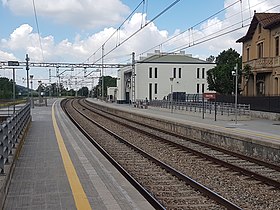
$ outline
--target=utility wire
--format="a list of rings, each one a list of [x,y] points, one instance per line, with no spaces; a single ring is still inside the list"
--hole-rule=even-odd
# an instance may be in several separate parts
[[[35,19],[37,29],[38,33],[39,41],[41,52],[43,62],[45,61],[44,56],[42,45],[42,43],[40,33],[38,21],[36,9],[35,2],[35,0],[33,0],[32,3],[33,3],[33,7]]]
[[[120,46],[130,39],[146,27],[159,17],[162,15],[174,6],[179,2],[181,1],[179,0],[177,0],[175,1],[162,11],[158,14],[152,19],[144,25],[143,26],[143,27],[137,30],[128,37],[121,42],[120,43],[119,45],[113,48],[101,57],[94,62],[95,63],[99,61],[104,57],[108,55]]]
[[[177,0],[172,3],[166,8],[158,14],[151,20],[143,25],[143,27],[139,27],[141,28],[137,30],[128,37],[121,42],[117,46],[113,48],[108,52],[107,53],[102,55],[100,58],[93,62],[93,64],[96,63],[108,55],[116,49],[127,41],[150,24],[155,20],[166,12],[174,6],[179,2],[181,1],[179,0]],[[137,6],[139,7],[144,1],[143,1]],[[103,46],[105,45],[103,44],[99,49]]]
[[[171,37],[165,41],[161,42],[161,43],[156,45],[149,49],[136,55],[137,56],[141,56],[141,55],[146,53],[158,47],[163,45],[163,44],[167,43],[172,40],[176,38],[181,35],[182,35],[188,31],[189,31],[189,37],[190,35],[190,30],[193,30],[193,28],[201,24],[206,21],[222,12],[227,9],[228,9],[236,4],[240,2],[240,0],[237,1],[229,5],[225,8],[220,10],[207,18],[206,18],[193,26],[183,31],[182,32]],[[237,13],[232,15],[224,19],[224,21],[240,14],[240,12]],[[264,1],[258,3],[253,6],[254,7],[259,5],[267,1],[268,0],[264,0]],[[216,23],[209,25],[208,26],[204,28],[204,30],[213,26]],[[243,12],[251,9],[250,5],[249,4],[249,9],[243,10]],[[191,35],[194,35],[199,32],[197,31]],[[189,44],[190,46],[190,42],[189,40]],[[251,14],[250,17],[251,19]],[[190,36],[189,39],[190,41]]]
[[[208,20],[213,17],[224,11],[232,6],[233,6],[241,0],[237,0],[237,1],[226,7],[222,9],[210,16],[206,18],[198,23],[187,29],[171,37],[165,41],[161,42],[160,44],[156,45],[153,47],[143,52],[138,54],[139,55],[145,54],[146,53],[153,49],[162,45],[172,40],[188,31]]]
[[[184,50],[191,47],[204,43],[209,41],[220,37],[231,33],[239,30],[245,27],[250,26],[250,23],[249,23],[245,25],[241,24],[244,20],[245,21],[252,19],[250,17],[246,19],[234,24],[219,31],[215,32],[211,34],[206,37],[203,37],[199,39],[195,40],[194,41],[192,45],[188,45],[190,44],[188,43],[174,50],[169,51],[169,53],[165,53],[165,54],[159,56],[166,56],[172,54],[176,53],[174,52],[180,52],[178,51]],[[270,8],[263,12],[267,12],[276,8],[280,6],[280,4],[279,4]],[[228,29],[236,25],[238,25],[240,24],[242,25],[238,27],[225,32],[222,31],[224,31],[226,29]],[[267,19],[271,18],[272,17],[268,17]],[[222,32],[223,32],[223,33],[219,33]],[[151,61],[153,60],[152,58]],[[264,18],[263,20],[265,20]],[[156,59],[155,57],[154,59]]]
[[[129,15],[120,25],[105,41],[99,48],[86,59],[83,63],[85,63],[87,61],[93,56],[101,49],[102,49],[102,45],[103,47],[120,29],[131,17],[142,4],[144,4],[145,0],[142,0],[136,7]]]

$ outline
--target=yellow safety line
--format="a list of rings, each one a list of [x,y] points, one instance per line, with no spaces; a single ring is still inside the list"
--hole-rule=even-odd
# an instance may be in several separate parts
[[[65,169],[72,192],[75,201],[76,207],[77,209],[84,210],[90,210],[92,209],[90,205],[86,195],[81,184],[78,176],[75,169],[70,157],[63,140],[60,130],[59,130],[55,116],[54,109],[55,102],[52,106],[52,119],[56,137],[59,147],[60,152],[62,157]]]

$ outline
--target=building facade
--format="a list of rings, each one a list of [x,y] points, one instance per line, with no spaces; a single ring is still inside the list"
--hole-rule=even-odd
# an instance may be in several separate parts
[[[140,58],[140,60],[135,63],[135,78],[132,77],[133,71],[132,66],[128,66],[118,70],[117,91],[117,99],[120,103],[124,102],[127,103],[138,100],[153,100],[157,99],[159,100],[166,99],[171,92],[177,92],[189,94],[194,94],[208,92],[207,75],[207,71],[215,66],[215,64],[207,62],[197,58],[194,58],[190,55],[181,52],[177,54],[169,54],[156,51],[155,53],[146,55],[147,57]]]
[[[242,95],[247,96],[270,95],[280,95],[280,54],[279,48],[280,26],[280,13],[255,13],[248,30],[245,36],[236,41],[243,43],[242,52],[242,58],[243,70],[246,65],[249,65],[251,69],[249,74],[242,74],[242,80],[241,87],[243,90]]]

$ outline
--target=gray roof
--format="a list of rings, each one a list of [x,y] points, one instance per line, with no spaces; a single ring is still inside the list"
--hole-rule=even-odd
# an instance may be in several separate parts
[[[210,64],[209,62],[202,60],[198,58],[194,58],[188,55],[182,54],[155,54],[151,56],[143,59],[139,61],[136,62],[139,63],[173,63],[190,64],[194,64],[199,63]],[[211,64],[213,64],[212,62]]]

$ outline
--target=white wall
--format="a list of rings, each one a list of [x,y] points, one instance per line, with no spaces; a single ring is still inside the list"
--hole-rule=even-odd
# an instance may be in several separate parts
[[[144,99],[147,97],[149,100],[149,83],[152,83],[152,99],[155,99],[156,96],[158,100],[159,99],[163,99],[163,97],[168,95],[171,91],[171,83],[170,78],[173,78],[173,69],[176,68],[176,77],[173,81],[173,92],[185,92],[191,94],[197,93],[197,84],[200,84],[199,93],[202,93],[202,84],[205,84],[204,92],[207,92],[208,85],[207,82],[207,71],[215,66],[215,64],[203,64],[205,63],[197,64],[150,64],[144,63],[136,65],[136,99]],[[157,83],[158,89],[157,95],[154,92],[154,84]],[[153,73],[152,78],[149,78],[149,68],[152,67],[152,71]],[[202,68],[205,68],[205,74],[204,79],[202,79]],[[154,78],[154,70],[157,66],[157,78]],[[197,68],[201,69],[200,70],[200,78],[197,78]],[[177,78],[179,77],[179,68],[181,68],[181,78]]]
[[[173,78],[173,69],[176,68],[176,77],[173,81],[173,92],[185,92],[189,94],[197,94],[197,84],[199,84],[199,93],[202,93],[202,84],[205,84],[204,92],[208,92],[207,75],[207,71],[217,65],[213,63],[208,63],[200,61],[193,63],[174,63],[167,61],[168,63],[156,62],[158,63],[137,63],[135,67],[135,99],[140,100],[149,99],[149,84],[152,83],[152,99],[156,98],[160,100],[168,96],[171,92],[171,83],[170,78]],[[125,87],[124,74],[131,71],[131,65],[123,68],[118,71],[118,78],[117,85],[118,89],[117,100],[125,100]],[[152,69],[152,78],[149,78],[149,70],[150,66]],[[197,68],[200,68],[200,73],[199,78],[197,78]],[[204,79],[202,79],[202,68],[205,68]],[[155,68],[157,68],[157,78],[155,78]],[[181,78],[179,78],[179,68],[181,68]],[[157,84],[157,94],[155,94],[155,84]],[[130,90],[130,100],[132,96],[131,89]]]

